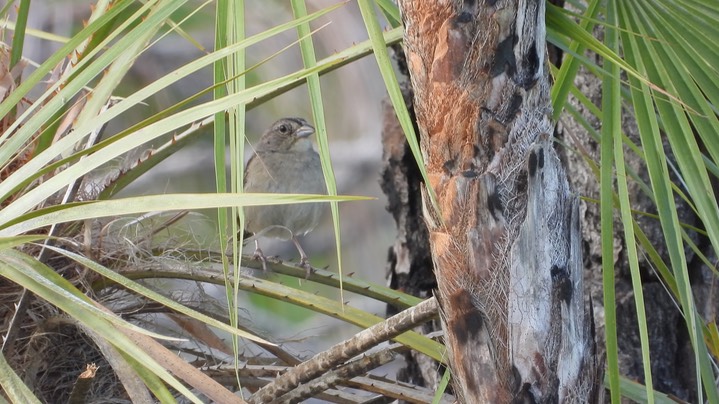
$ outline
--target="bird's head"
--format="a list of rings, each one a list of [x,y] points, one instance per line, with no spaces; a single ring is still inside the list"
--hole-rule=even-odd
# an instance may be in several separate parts
[[[265,151],[286,152],[294,150],[303,151],[312,148],[311,143],[307,137],[315,133],[315,129],[305,120],[301,118],[284,118],[277,121],[263,134],[257,147],[258,151]]]

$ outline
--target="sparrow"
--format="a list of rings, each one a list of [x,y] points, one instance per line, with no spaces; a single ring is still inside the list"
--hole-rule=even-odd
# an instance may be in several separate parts
[[[244,192],[253,193],[322,194],[326,193],[326,187],[319,155],[314,149],[309,138],[316,130],[303,118],[284,118],[275,122],[261,137],[253,155],[246,164],[244,182]],[[324,206],[321,202],[264,206],[249,206],[244,208],[245,230],[254,234],[255,240],[254,258],[262,261],[263,269],[266,270],[266,259],[259,245],[259,236],[287,240],[292,240],[300,254],[300,266],[306,269],[308,277],[312,271],[308,257],[297,239],[311,231],[318,225]]]

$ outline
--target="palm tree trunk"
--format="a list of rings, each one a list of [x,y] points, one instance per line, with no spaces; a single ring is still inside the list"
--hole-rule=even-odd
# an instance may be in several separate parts
[[[457,395],[465,402],[589,402],[596,400],[601,372],[596,360],[590,318],[586,313],[582,281],[581,237],[577,197],[570,192],[566,176],[553,147],[549,80],[546,65],[544,2],[536,0],[438,1],[399,0],[405,32],[405,52],[414,93],[414,106],[429,180],[437,198],[434,206],[429,192],[424,192],[424,208],[442,312],[442,321]]]

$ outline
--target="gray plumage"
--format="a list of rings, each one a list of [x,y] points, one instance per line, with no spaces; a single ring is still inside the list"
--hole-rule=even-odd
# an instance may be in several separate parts
[[[285,118],[277,121],[264,133],[255,148],[255,153],[247,163],[245,171],[244,192],[252,193],[322,194],[326,194],[326,188],[319,155],[314,149],[308,137],[314,133],[314,128],[301,118]],[[307,266],[307,257],[296,238],[313,230],[318,225],[324,206],[321,202],[283,205],[245,207],[245,229],[257,235],[287,240],[292,239],[302,256],[301,265]],[[264,257],[256,241],[256,255],[264,261]]]

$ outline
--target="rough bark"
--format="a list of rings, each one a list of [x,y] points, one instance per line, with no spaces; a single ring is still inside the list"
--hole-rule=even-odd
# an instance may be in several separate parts
[[[449,360],[455,382],[455,393],[465,402],[592,402],[599,380],[590,329],[591,317],[585,315],[583,296],[581,244],[577,198],[569,190],[565,174],[553,147],[545,43],[544,2],[535,0],[465,1],[403,1],[399,2],[405,27],[405,49],[414,93],[414,105],[429,182],[436,195],[437,209],[424,191],[424,214],[429,233]]]
[[[390,287],[423,298],[431,297],[437,286],[433,271],[429,245],[429,235],[422,215],[421,186],[421,175],[390,101],[384,101],[383,106],[383,128],[382,132],[383,154],[383,167],[380,184],[388,200],[387,210],[393,215],[397,228],[397,235],[394,245],[389,248],[387,274]],[[436,361],[416,351],[410,350],[403,354],[406,366],[397,373],[398,380],[420,386],[436,389],[442,376],[438,372],[439,367]],[[416,331],[426,335],[440,329],[439,320],[424,323]],[[405,85],[403,92],[408,106],[411,110],[411,89]],[[388,305],[387,316],[396,314],[398,308]]]
[[[648,308],[647,319],[653,380],[655,389],[692,403],[698,400],[691,342],[686,331],[684,319],[650,263],[640,254],[640,266],[645,304]],[[633,290],[622,225],[616,217],[613,266],[616,274],[617,335],[619,346],[619,362],[621,375],[644,384],[644,375]],[[591,288],[597,322],[597,340],[604,340],[602,288],[601,235],[599,204],[588,202],[580,205],[580,215],[582,226],[585,279]],[[705,266],[688,246],[686,253],[696,304],[704,318],[716,318],[719,296],[715,292],[716,287],[710,275],[711,269]],[[568,114],[563,114],[560,120],[558,133],[571,149],[578,149],[595,161],[599,161],[600,145],[585,128]],[[598,200],[599,195],[594,174],[581,155],[569,152],[564,155],[570,173],[570,184],[579,194]],[[638,216],[638,223],[665,262],[670,262],[659,220]],[[601,79],[581,68],[574,82],[580,92],[596,105],[601,105]],[[655,203],[636,182],[630,181],[628,185],[633,209],[656,213]],[[631,111],[623,111],[622,132],[636,144],[640,143],[637,126]],[[629,167],[648,184],[649,180],[644,161],[627,149],[624,157]],[[702,226],[695,213],[681,198],[675,200],[681,222],[694,226]],[[569,103],[597,130],[602,123],[576,99],[570,96]],[[695,232],[687,231],[689,235],[702,251],[711,251],[705,238]],[[600,64],[603,58],[586,51],[585,56]],[[603,33],[601,28],[597,28],[594,35],[600,38]],[[674,161],[668,145],[665,150],[669,159]],[[708,259],[716,263],[716,257],[712,254]]]

